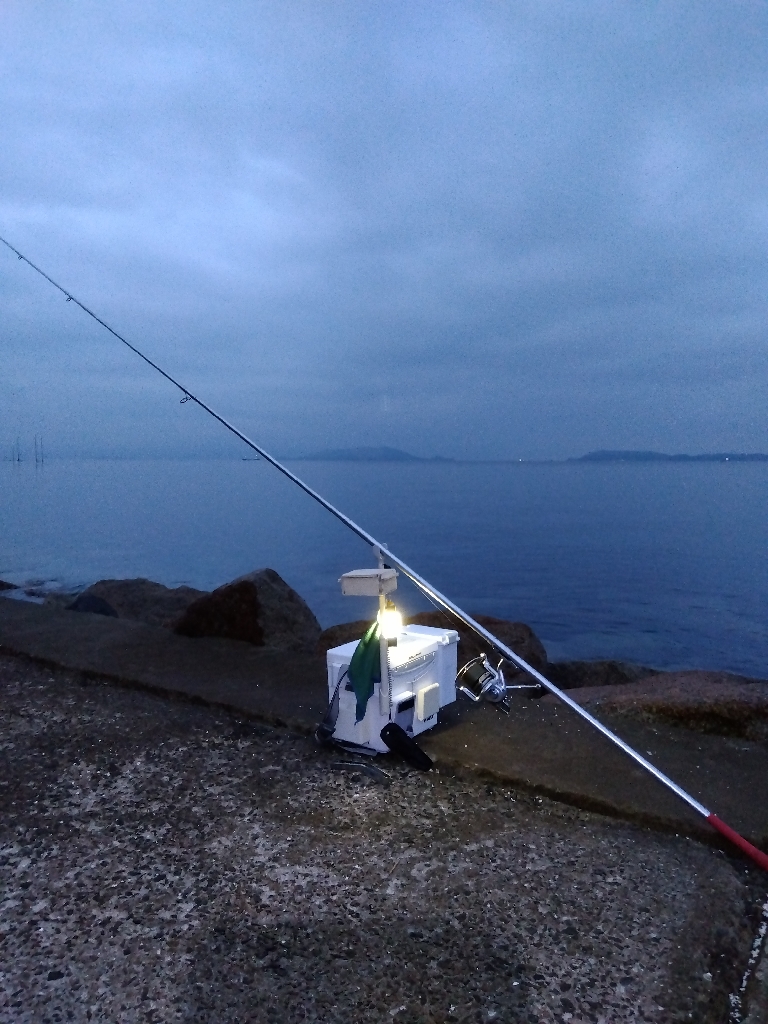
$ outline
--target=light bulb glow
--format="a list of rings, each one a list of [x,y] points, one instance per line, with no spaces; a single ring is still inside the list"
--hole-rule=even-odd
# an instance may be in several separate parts
[[[396,639],[403,629],[403,625],[402,616],[396,608],[386,608],[385,610],[378,613],[378,618],[381,635],[386,639]]]

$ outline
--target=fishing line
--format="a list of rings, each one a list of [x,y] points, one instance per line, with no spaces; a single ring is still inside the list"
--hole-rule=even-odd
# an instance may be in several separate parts
[[[82,302],[55,281],[0,235],[0,241],[65,296],[67,301],[75,302],[80,308],[183,393],[182,402],[193,401],[339,520],[361,539],[371,546],[377,558],[398,569],[429,599],[456,616],[495,649],[504,658],[532,677],[645,770],[707,820],[709,824],[759,866],[768,872],[768,856],[750,843],[598,720],[495,636],[429,583],[365,530],[343,513],[271,455],[168,373],[110,326]]]

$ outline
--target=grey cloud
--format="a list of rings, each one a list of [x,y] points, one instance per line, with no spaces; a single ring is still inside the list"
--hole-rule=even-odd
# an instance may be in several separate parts
[[[0,106],[4,159],[0,168],[0,231],[139,345],[278,449],[381,443],[392,430],[414,451],[521,457],[572,455],[592,447],[767,447],[764,389],[768,73],[765,62],[766,5],[456,4],[234,4],[216,8],[186,1],[170,9],[155,3],[9,5],[4,14],[2,53],[10,73]],[[150,446],[154,433],[187,450],[217,450],[216,434],[189,417],[128,353],[118,353],[10,255],[0,255],[0,292],[6,313],[1,342],[17,399],[0,390],[12,423],[26,428],[44,418],[70,448]]]

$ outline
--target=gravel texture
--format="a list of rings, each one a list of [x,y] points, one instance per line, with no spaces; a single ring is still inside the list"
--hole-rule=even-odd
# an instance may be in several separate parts
[[[0,657],[0,1020],[18,1022],[102,1021],[299,1022],[551,1022],[690,1021],[723,1024],[745,968],[764,892],[759,875],[715,849],[615,822],[464,776],[416,773],[394,761],[376,760],[392,777],[388,785],[355,770],[332,770],[336,756],[297,736],[208,708],[41,667],[20,658]]]

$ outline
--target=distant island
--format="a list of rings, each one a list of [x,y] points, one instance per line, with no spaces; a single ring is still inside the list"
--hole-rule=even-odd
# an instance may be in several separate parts
[[[458,459],[440,456],[420,457],[403,450],[385,446],[321,450],[313,453],[283,456],[286,460],[307,461],[452,463],[463,462],[516,463],[538,464],[559,463],[597,463],[620,462],[631,463],[654,462],[768,462],[768,454],[727,452],[692,455],[684,454],[672,454],[643,450],[603,450],[593,451],[581,456],[560,460],[516,459]]]
[[[568,459],[569,462],[715,462],[759,462],[768,461],[768,454],[760,453],[706,453],[697,455],[679,454],[672,455],[653,451],[635,450],[601,450],[591,452],[577,458]]]
[[[359,447],[355,448],[327,450],[310,454],[296,456],[297,459],[309,461],[394,462],[453,462],[453,459],[436,456],[428,458],[423,458],[401,450],[389,447]]]

